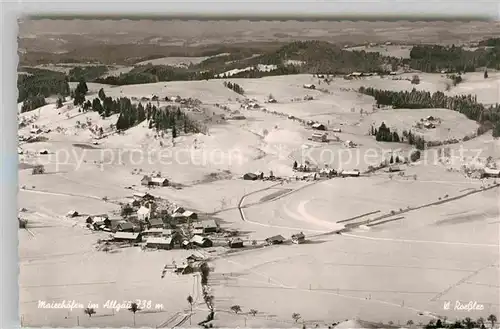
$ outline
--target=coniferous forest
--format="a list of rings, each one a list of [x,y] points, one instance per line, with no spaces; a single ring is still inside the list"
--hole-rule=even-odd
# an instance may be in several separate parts
[[[463,114],[468,118],[477,122],[481,125],[477,133],[479,135],[490,129],[493,129],[493,137],[500,137],[500,108],[499,104],[487,106],[477,102],[477,98],[471,95],[451,96],[447,96],[442,92],[431,93],[426,91],[418,91],[414,88],[411,92],[405,91],[392,91],[361,87],[358,92],[374,97],[378,105],[387,105],[396,108],[421,109],[424,108],[446,108]]]
[[[173,138],[178,136],[180,132],[187,133],[197,133],[201,131],[199,124],[185,113],[179,108],[174,106],[168,106],[164,109],[160,109],[149,102],[145,106],[141,103],[136,104],[126,97],[121,97],[116,99],[106,96],[102,88],[98,94],[99,98],[94,98],[92,102],[88,99],[83,105],[83,109],[96,111],[103,117],[108,117],[114,114],[119,114],[116,124],[117,130],[124,131],[137,125],[148,119],[150,129],[155,129],[158,131],[164,131],[171,130]]]

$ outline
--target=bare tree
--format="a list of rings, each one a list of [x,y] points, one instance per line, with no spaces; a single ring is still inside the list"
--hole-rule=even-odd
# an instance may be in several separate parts
[[[241,307],[238,305],[232,305],[230,309],[237,314],[240,312],[241,312]]]
[[[138,303],[131,303],[131,307],[128,310],[132,312],[133,313],[134,327],[136,326],[136,321],[135,316],[136,312],[140,310],[140,309],[137,304]]]
[[[487,319],[489,322],[490,320],[491,326],[492,329],[493,329],[496,322],[497,322],[497,318],[494,314],[490,314]]]
[[[190,314],[191,312],[190,321],[190,326],[191,324],[191,319],[193,307],[193,303],[194,301],[192,296],[190,294],[187,298],[187,302],[189,303],[190,307]]]
[[[89,318],[94,314],[96,314],[96,310],[95,312],[94,308],[85,308],[84,311],[84,313],[88,315],[89,317]]]
[[[300,318],[301,320],[301,315],[298,313],[293,313],[292,316],[292,318],[295,322],[296,324]]]

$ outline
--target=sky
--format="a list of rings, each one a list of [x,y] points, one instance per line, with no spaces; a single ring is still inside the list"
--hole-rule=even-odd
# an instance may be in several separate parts
[[[145,1],[147,2],[109,0],[105,1],[92,0],[80,1],[20,1],[14,4],[24,12],[37,13],[69,13],[116,14],[118,10],[123,13],[144,14],[176,14],[181,13],[251,15],[265,14],[270,15],[297,15],[304,16],[316,14],[325,14],[342,15],[355,13],[359,15],[405,15],[426,16],[430,15],[451,16],[461,16],[465,15],[484,16],[491,18],[499,18],[499,1],[446,1],[428,0],[424,1],[390,0],[339,1],[333,0],[302,0],[298,1],[288,0],[280,0],[266,1],[262,0],[248,1],[222,1],[218,0],[210,1],[191,1],[187,0],[169,1]]]

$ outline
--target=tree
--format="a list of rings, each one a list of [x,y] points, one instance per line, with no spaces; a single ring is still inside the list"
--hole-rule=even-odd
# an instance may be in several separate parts
[[[435,327],[438,328],[443,328],[443,325],[441,319],[438,319],[436,322],[436,323]]]
[[[134,327],[136,326],[135,316],[136,312],[140,310],[140,309],[137,304],[138,303],[131,303],[131,305],[129,309],[127,309],[133,313]]]
[[[390,164],[393,164],[394,163],[394,159],[392,154],[389,161]]]
[[[298,321],[301,317],[302,316],[298,313],[293,313],[292,316],[292,318],[295,322],[296,324]]]
[[[56,108],[58,109],[62,107],[63,105],[64,100],[63,99],[62,97],[58,97],[56,104]]]
[[[487,319],[491,324],[491,328],[493,329],[496,322],[497,322],[497,318],[494,314],[490,314]]]
[[[249,313],[253,316],[255,317],[258,312],[256,309],[250,309]]]
[[[413,75],[411,82],[411,84],[418,84],[420,83],[420,79],[418,75]]]
[[[193,298],[190,294],[189,296],[188,294],[187,301],[190,306],[190,312],[192,316],[193,301],[194,302]],[[190,317],[190,326],[191,324],[191,315]]]
[[[408,320],[406,324],[409,326],[413,325],[414,324],[413,320],[409,319],[411,320]]]
[[[482,328],[484,327],[485,319],[483,317],[479,317],[477,320],[477,322],[481,329]]]
[[[133,213],[134,211],[134,210],[128,203],[121,208],[121,216],[123,217],[127,217]]]
[[[83,105],[83,110],[86,111],[87,111],[92,108],[92,102],[91,104],[90,100],[86,100],[86,101]]]
[[[293,169],[297,169],[298,165],[297,161],[294,161],[293,165]]]
[[[101,101],[104,101],[106,99],[106,95],[102,87],[98,92],[98,96]]]
[[[85,80],[82,78],[79,82],[77,86],[76,91],[78,91],[85,95],[87,94],[88,90],[88,88]]]
[[[177,132],[175,124],[172,129],[172,138],[176,138],[177,136]]]
[[[85,101],[85,94],[76,90],[75,90],[74,94],[74,98],[73,103],[75,106],[82,105]]]
[[[95,312],[94,308],[85,308],[84,311],[84,313],[88,315],[89,317],[89,318],[94,314],[96,314],[96,310]]]
[[[488,74],[487,70],[485,70],[484,75],[484,79],[487,79],[488,78]]]
[[[464,323],[467,329],[472,329],[475,325],[475,324],[471,319],[470,317],[466,317],[464,320]]]
[[[45,173],[45,169],[43,165],[39,164],[40,165],[35,165],[32,170],[32,175],[44,174]]]
[[[241,312],[241,307],[238,305],[232,305],[230,309],[236,314],[239,314],[237,313]]]

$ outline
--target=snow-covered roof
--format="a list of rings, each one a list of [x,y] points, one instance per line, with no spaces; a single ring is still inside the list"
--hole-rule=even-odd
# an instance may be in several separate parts
[[[195,212],[189,211],[185,211],[183,214],[183,216],[188,217],[192,216],[194,213]]]
[[[168,182],[168,179],[159,177],[154,177],[150,179],[151,182],[156,183],[162,183],[166,181]]]
[[[172,238],[168,237],[167,238],[163,238],[151,237],[146,240],[146,244],[166,244],[170,245],[172,242]]]
[[[139,235],[139,233],[125,232],[116,232],[113,236],[114,238],[127,239],[137,239]]]
[[[194,235],[191,239],[190,241],[195,243],[202,244],[205,240],[209,240],[208,239],[199,235]]]
[[[170,217],[175,218],[184,217],[184,213],[177,213],[177,212],[171,215],[173,216]]]

